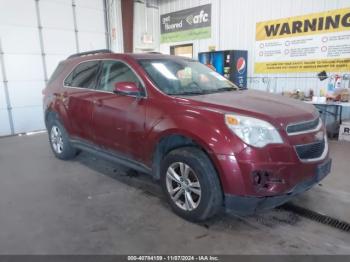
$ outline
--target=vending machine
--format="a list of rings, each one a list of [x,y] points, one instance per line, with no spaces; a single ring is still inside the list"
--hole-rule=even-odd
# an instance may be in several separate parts
[[[244,50],[224,50],[220,51],[200,52],[198,55],[198,60],[202,63],[208,66],[228,79],[234,83],[239,87],[243,89],[247,89],[247,61],[248,51]]]

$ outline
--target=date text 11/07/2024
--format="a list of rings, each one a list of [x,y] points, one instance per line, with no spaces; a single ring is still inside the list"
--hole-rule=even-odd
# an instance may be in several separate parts
[[[128,256],[127,259],[129,261],[220,261],[219,257],[217,256],[198,255],[198,256],[187,256],[175,255],[173,256],[169,255],[165,256],[158,255],[154,256],[150,255],[145,255],[147,256]]]

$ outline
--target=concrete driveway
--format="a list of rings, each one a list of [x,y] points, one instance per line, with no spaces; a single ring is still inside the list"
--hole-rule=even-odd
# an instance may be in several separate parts
[[[0,138],[0,254],[350,254],[350,234],[317,223],[287,211],[277,210],[255,216],[240,218],[225,214],[204,224],[194,224],[177,217],[163,199],[159,186],[147,176],[138,174],[85,153],[80,154],[74,161],[62,161],[55,158],[50,150],[46,134],[29,136]],[[349,162],[339,163],[344,159],[339,156],[334,163],[337,167],[332,175],[326,179],[322,184],[295,201],[325,211],[336,212],[340,209],[349,210],[349,190],[350,178],[348,177],[350,166]],[[345,152],[350,156],[350,144],[341,145],[331,141],[331,150]],[[340,216],[346,216],[346,211],[337,213]],[[330,208],[328,203],[337,203]],[[320,196],[324,197],[322,201],[317,201]]]

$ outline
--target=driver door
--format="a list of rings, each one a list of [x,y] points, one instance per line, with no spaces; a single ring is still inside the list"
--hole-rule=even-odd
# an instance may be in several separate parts
[[[135,82],[140,88],[144,92],[140,79],[127,63],[118,60],[104,60],[102,64],[101,76],[96,91],[93,113],[93,120],[94,138],[96,143],[106,149],[111,150],[123,156],[129,157],[137,160],[141,159],[143,146],[145,114],[147,102],[145,96],[138,97],[113,93],[114,88],[116,83],[121,82]]]

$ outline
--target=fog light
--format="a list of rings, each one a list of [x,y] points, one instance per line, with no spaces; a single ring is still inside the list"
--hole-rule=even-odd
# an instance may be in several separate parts
[[[256,186],[258,190],[264,189],[268,189],[269,187],[269,183],[268,183],[270,178],[270,174],[266,171],[255,171],[252,173],[252,177],[254,186]]]
[[[253,181],[255,185],[259,185],[261,182],[261,176],[260,172],[254,172],[253,175]]]

